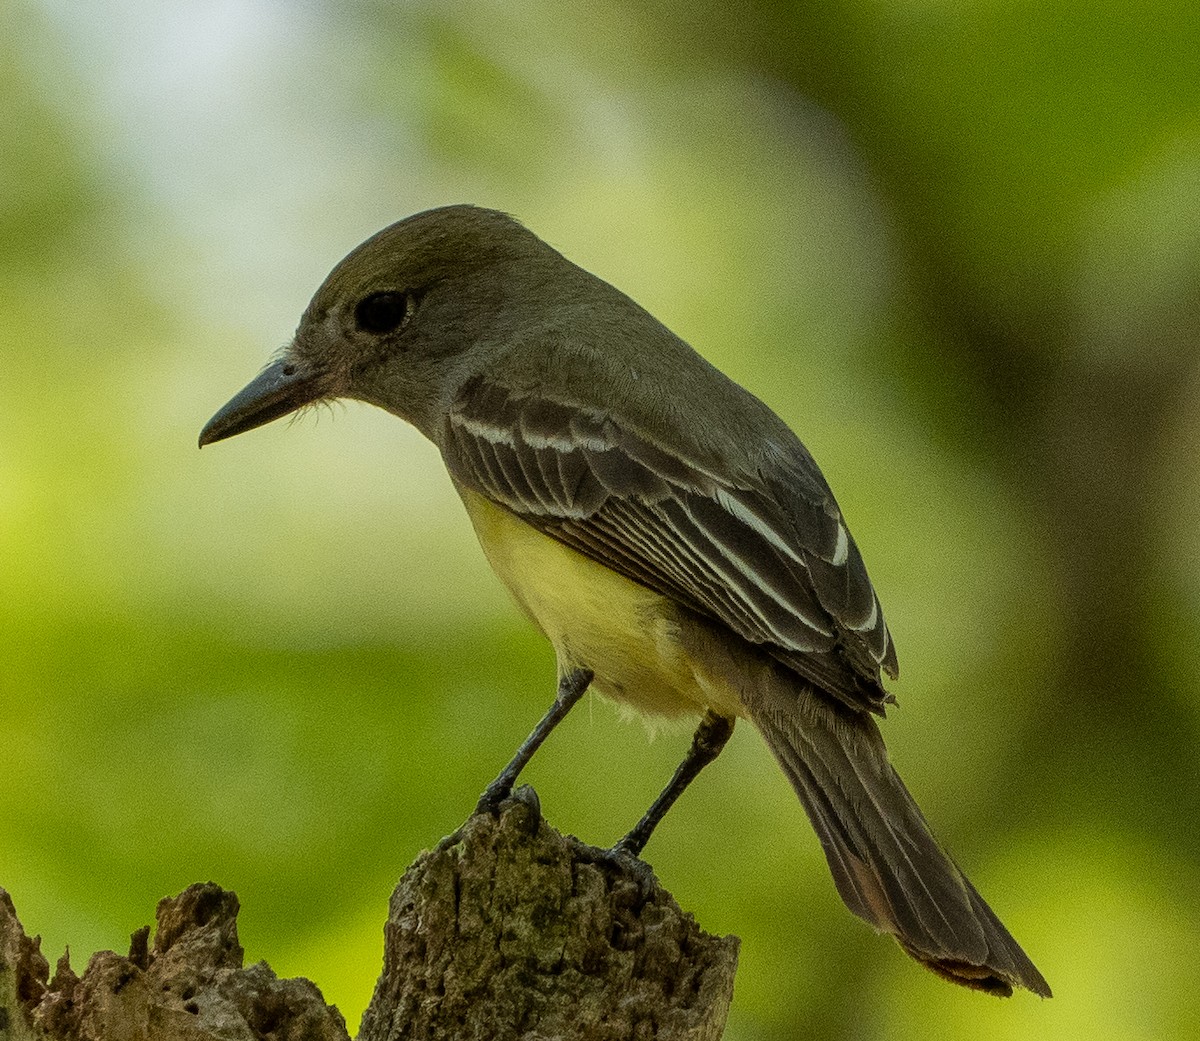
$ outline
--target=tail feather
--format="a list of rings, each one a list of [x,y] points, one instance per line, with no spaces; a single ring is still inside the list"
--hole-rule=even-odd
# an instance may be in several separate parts
[[[774,674],[746,699],[749,712],[799,796],[823,846],[838,892],[850,910],[879,930],[893,934],[907,953],[942,977],[971,988],[1007,996],[1018,985],[1047,998],[1051,993],[1046,981],[950,857],[939,847],[912,796],[891,766],[875,720],[825,698],[811,688]]]

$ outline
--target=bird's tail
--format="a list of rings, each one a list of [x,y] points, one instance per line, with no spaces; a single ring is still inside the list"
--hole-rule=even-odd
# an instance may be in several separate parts
[[[775,673],[747,699],[749,712],[799,796],[820,839],[840,895],[850,910],[880,931],[891,933],[911,956],[942,977],[968,987],[1007,997],[1017,985],[1047,998],[1052,993],[1044,978],[950,857],[940,848],[912,797],[890,763],[876,721],[822,697],[806,685],[794,684]]]

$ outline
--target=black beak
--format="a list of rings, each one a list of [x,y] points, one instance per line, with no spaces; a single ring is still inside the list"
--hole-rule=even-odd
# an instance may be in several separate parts
[[[198,443],[201,447],[252,429],[289,414],[323,396],[321,373],[314,373],[285,358],[271,364],[211,418],[200,434]]]

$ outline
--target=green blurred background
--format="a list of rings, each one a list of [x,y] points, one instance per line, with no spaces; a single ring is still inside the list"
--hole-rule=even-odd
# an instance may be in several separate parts
[[[788,419],[823,464],[867,558],[897,640],[904,674],[886,730],[893,757],[943,839],[1052,982],[1055,999],[989,1000],[936,981],[842,910],[801,807],[749,727],[668,818],[646,852],[662,880],[707,928],[744,938],[728,1038],[1163,1038],[1196,1036],[1200,889],[1200,16],[1193,2],[671,2],[199,2],[6,0],[0,23],[0,880],[52,959],[69,943],[78,968],[94,948],[123,946],[162,896],[209,877],[239,892],[247,956],[314,979],[355,1027],[378,970],[387,895],[404,866],[458,822],[552,696],[553,660],[490,575],[432,448],[397,420],[353,403],[197,452],[198,428],[287,339],[312,291],[341,255],[385,223],[432,205],[466,200],[509,210],[583,266],[622,287]],[[654,735],[599,700],[576,711],[528,771],[553,824],[605,845],[632,824],[683,753],[687,730]]]

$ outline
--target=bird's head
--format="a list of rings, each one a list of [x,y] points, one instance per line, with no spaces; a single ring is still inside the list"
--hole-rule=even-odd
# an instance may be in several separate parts
[[[306,309],[292,343],[207,423],[199,438],[201,447],[254,428],[316,402],[347,396],[370,402],[406,418],[428,434],[453,393],[509,341],[522,324],[522,301],[536,298],[550,273],[573,266],[512,218],[495,211],[465,205],[429,210],[393,224],[361,244],[333,269]]]

